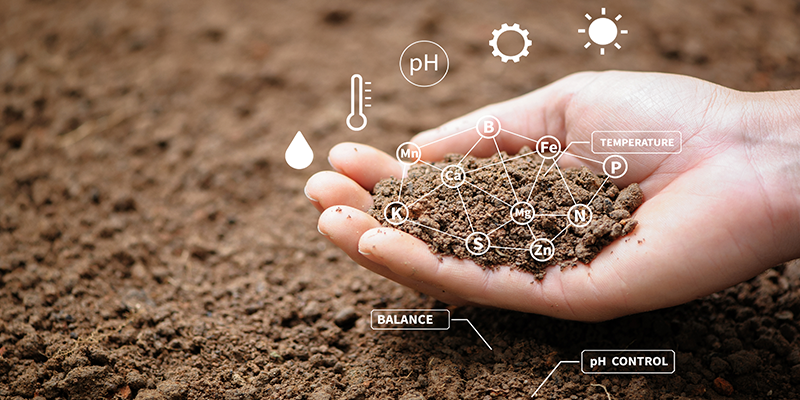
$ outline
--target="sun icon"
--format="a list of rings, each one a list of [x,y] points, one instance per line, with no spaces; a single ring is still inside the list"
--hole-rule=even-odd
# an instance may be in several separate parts
[[[628,34],[628,30],[618,30],[616,23],[623,17],[619,14],[612,20],[607,17],[599,17],[593,20],[593,17],[588,13],[584,16],[591,22],[588,28],[589,41],[584,45],[584,48],[589,48],[593,42],[600,46],[604,46],[614,42],[614,46],[619,50],[622,46],[614,41],[619,34]],[[587,33],[587,29],[578,29],[578,33],[582,34]],[[606,16],[606,8],[601,8],[601,15]],[[604,56],[605,52],[604,47],[600,47],[600,54]]]

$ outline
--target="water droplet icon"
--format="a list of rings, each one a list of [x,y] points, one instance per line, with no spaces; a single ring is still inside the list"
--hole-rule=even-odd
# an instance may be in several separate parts
[[[299,130],[285,152],[285,159],[289,166],[299,170],[307,168],[312,163],[314,156],[313,151],[303,135]]]

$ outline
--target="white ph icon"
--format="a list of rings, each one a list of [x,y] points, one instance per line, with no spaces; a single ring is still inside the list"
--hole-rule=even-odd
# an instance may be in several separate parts
[[[285,159],[288,165],[293,168],[299,170],[305,169],[312,163],[314,156],[313,151],[303,135],[299,130],[285,152]]]
[[[371,100],[371,96],[365,96],[365,93],[370,93],[371,89],[364,88],[365,84],[370,86],[371,82],[365,82],[363,78],[360,74],[353,74],[351,77],[351,91],[350,112],[346,119],[346,123],[349,129],[356,131],[360,131],[365,128],[368,119],[364,113],[364,107],[370,107],[370,104],[365,104],[365,100]],[[357,126],[353,126],[352,119],[357,116],[361,120],[361,124]]]

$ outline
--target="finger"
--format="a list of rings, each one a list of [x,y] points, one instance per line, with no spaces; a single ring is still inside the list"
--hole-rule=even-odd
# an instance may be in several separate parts
[[[319,218],[318,230],[332,242],[343,250],[353,260],[367,269],[405,286],[427,294],[444,302],[459,305],[467,305],[468,303],[461,299],[440,289],[426,284],[419,281],[398,275],[381,264],[372,261],[359,252],[358,242],[362,234],[370,229],[380,227],[378,221],[366,214],[354,208],[346,206],[335,206],[325,210]]]
[[[385,153],[370,146],[354,143],[345,142],[337,145],[332,148],[329,154],[329,161],[334,169],[352,179],[368,191],[372,191],[376,183],[385,178],[392,176],[400,178],[403,172],[402,166],[396,159]]]
[[[308,181],[304,189],[305,194],[316,208],[321,212],[330,207],[340,205],[346,205],[363,211],[367,211],[372,207],[373,203],[372,196],[366,190],[353,180],[339,173],[328,171],[324,171],[314,174]]]

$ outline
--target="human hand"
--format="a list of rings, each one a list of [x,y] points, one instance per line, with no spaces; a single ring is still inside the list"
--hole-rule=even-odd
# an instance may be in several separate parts
[[[402,175],[402,167],[394,157],[367,146],[345,142],[331,149],[330,163],[338,172],[319,172],[308,181],[306,194],[321,212],[318,229],[359,264],[390,279],[450,303],[490,306],[580,320],[604,320],[627,314],[676,305],[731,286],[781,262],[800,256],[800,244],[796,238],[800,224],[800,167],[796,161],[800,139],[795,132],[800,124],[797,93],[750,94],[738,92],[693,78],[653,73],[608,72],[575,74],[519,98],[489,106],[414,137],[413,142],[427,145],[423,155],[430,160],[440,159],[447,153],[465,153],[475,144],[477,133],[432,143],[471,126],[483,115],[497,116],[504,128],[534,140],[550,134],[564,143],[589,140],[590,133],[597,130],[682,131],[683,152],[673,155],[628,155],[629,172],[614,182],[621,187],[638,181],[647,201],[633,215],[640,223],[629,240],[616,240],[587,265],[549,273],[541,282],[535,282],[530,274],[506,267],[493,270],[483,269],[471,261],[433,255],[423,241],[400,231],[383,227],[365,212],[372,206],[371,190],[380,179]],[[531,141],[519,136],[497,136],[499,148],[512,154]],[[482,141],[470,154],[483,158],[496,152],[493,141]],[[578,157],[596,158],[585,145],[569,148]],[[583,166],[583,159],[565,154],[560,163]],[[597,172],[596,164],[586,165]]]

